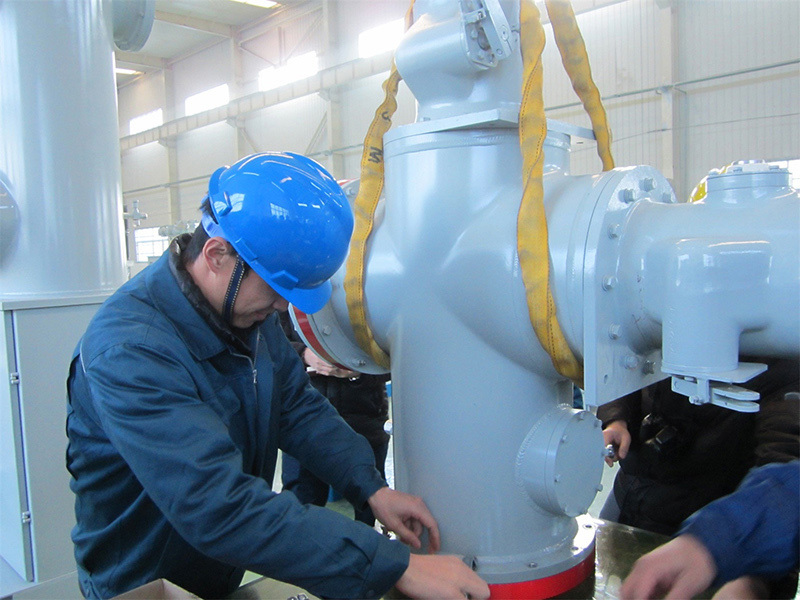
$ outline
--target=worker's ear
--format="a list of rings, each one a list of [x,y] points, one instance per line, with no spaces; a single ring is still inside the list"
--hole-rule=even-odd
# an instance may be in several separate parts
[[[225,270],[227,265],[231,258],[232,254],[232,248],[228,242],[220,237],[211,237],[205,243],[202,252],[203,258],[211,271],[215,273]]]

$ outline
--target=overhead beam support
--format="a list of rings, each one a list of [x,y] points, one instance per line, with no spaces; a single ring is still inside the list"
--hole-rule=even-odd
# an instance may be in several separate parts
[[[143,67],[153,69],[162,69],[166,68],[167,64],[166,60],[158,57],[137,52],[128,52],[116,50],[115,57],[117,66],[126,66]]]
[[[235,32],[235,28],[225,24],[189,16],[176,14],[162,11],[155,11],[155,19],[162,22],[173,24],[178,26],[211,34],[223,37],[232,37]]]
[[[324,70],[309,78],[297,81],[272,90],[252,94],[233,100],[229,104],[194,115],[179,118],[147,131],[133,135],[125,136],[119,140],[122,152],[148,143],[174,137],[210,124],[242,117],[252,112],[276,105],[311,94],[331,89],[390,70],[394,52],[390,51],[374,57],[347,62]]]

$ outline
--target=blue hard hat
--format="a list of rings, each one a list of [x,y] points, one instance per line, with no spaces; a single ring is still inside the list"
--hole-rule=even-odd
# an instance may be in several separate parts
[[[210,178],[208,196],[216,222],[207,215],[202,220],[204,228],[211,237],[219,236],[228,241],[246,263],[280,295],[303,312],[312,313],[322,308],[331,296],[330,277],[339,269],[346,257],[354,223],[352,209],[341,188],[327,171],[315,161],[301,155],[286,153],[260,153],[243,158],[231,166],[218,169]]]

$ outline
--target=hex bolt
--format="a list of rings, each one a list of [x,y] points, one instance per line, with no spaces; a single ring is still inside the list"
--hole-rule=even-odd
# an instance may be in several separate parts
[[[362,359],[358,359],[357,361],[356,359],[356,365],[362,367],[366,365],[366,361]]]
[[[561,475],[560,474],[556,474],[558,475],[555,475],[554,480],[555,483],[559,483],[561,479]]]
[[[596,489],[597,492],[602,492],[604,488],[605,487],[601,484],[598,484],[595,489]]]
[[[621,326],[618,324],[611,324],[608,329],[608,335],[610,339],[615,340],[619,338],[621,333]]]
[[[568,437],[565,433],[560,439],[560,443],[563,444],[567,443],[568,439]]]
[[[623,366],[627,369],[631,370],[637,368],[639,364],[639,358],[634,355],[629,355],[624,358],[623,362]]]
[[[627,204],[632,203],[635,199],[635,191],[631,188],[626,188],[621,190],[619,196],[621,201]]]
[[[644,374],[651,374],[655,373],[655,363],[652,361],[647,360],[649,361],[645,361],[643,365],[643,369],[642,369]]]
[[[602,287],[605,291],[609,291],[614,288],[617,283],[617,278],[612,275],[608,275],[603,278],[602,283]]]
[[[655,187],[655,181],[651,178],[644,178],[638,183],[641,189],[646,192],[653,190]]]
[[[329,326],[327,325],[323,327],[321,331],[323,335],[328,336],[331,334],[332,330],[333,329]]]
[[[619,224],[611,224],[613,225],[609,225],[607,232],[609,238],[614,239],[619,238],[620,226]]]
[[[538,566],[539,565],[535,562],[530,562],[529,564],[528,562],[528,567],[531,568],[537,568]]]

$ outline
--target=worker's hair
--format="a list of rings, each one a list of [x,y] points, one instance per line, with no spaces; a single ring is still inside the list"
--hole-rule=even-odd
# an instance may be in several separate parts
[[[209,237],[202,224],[203,223],[199,223],[189,242],[182,252],[184,264],[191,264],[199,257],[205,244]],[[210,201],[207,196],[201,204],[200,210],[201,212],[201,217],[207,214],[213,216],[210,206]]]
[[[183,257],[183,264],[192,264],[200,255],[206,242],[210,239],[201,222],[193,233],[189,242],[182,253]],[[209,215],[216,221],[210,206],[210,201],[207,196],[200,205],[201,216]],[[237,256],[235,249],[228,243],[230,254]],[[245,264],[245,275],[250,271],[249,265]]]

